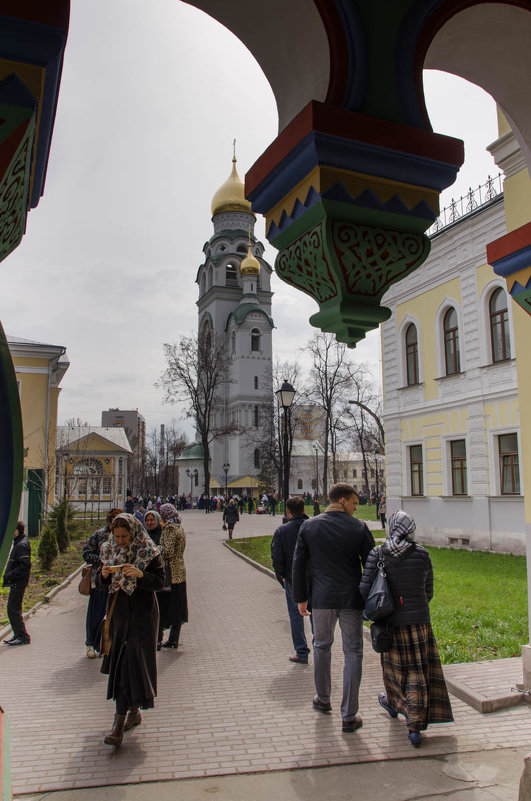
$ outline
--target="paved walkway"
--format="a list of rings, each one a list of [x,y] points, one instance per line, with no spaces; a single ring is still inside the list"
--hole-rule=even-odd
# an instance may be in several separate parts
[[[99,661],[86,659],[83,644],[86,599],[78,595],[74,585],[66,589],[28,621],[33,645],[15,649],[0,645],[0,703],[11,718],[14,792],[20,794],[96,786],[135,783],[392,760],[410,760],[458,753],[527,748],[531,740],[531,709],[526,705],[484,716],[452,696],[455,723],[430,728],[419,751],[409,746],[403,721],[391,721],[375,701],[382,684],[378,657],[366,646],[361,696],[362,730],[343,736],[339,711],[342,653],[337,642],[333,659],[333,715],[324,716],[314,712],[311,706],[313,687],[311,666],[292,665],[287,658],[292,652],[284,595],[275,580],[255,570],[222,546],[221,516],[188,511],[183,520],[187,533],[187,562],[190,623],[183,627],[182,648],[159,654],[159,693],[156,709],[145,713],[143,725],[125,735],[123,747],[116,752],[101,741],[112,719],[113,705],[105,700],[106,678],[99,673]],[[271,532],[271,518],[244,515],[235,532],[238,536]]]

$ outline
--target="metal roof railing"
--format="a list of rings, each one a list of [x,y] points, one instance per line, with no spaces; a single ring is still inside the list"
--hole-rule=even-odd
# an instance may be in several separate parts
[[[451,203],[442,209],[438,217],[426,233],[427,236],[432,236],[439,233],[440,231],[453,224],[491,202],[495,198],[503,194],[503,173],[499,172],[497,176],[492,177],[489,175],[486,182],[480,185],[475,189],[470,188],[466,195],[464,195],[457,199],[452,198]]]

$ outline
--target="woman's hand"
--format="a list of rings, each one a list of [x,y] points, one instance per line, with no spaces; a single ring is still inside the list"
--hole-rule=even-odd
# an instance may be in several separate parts
[[[112,571],[110,569],[108,565],[103,565],[102,568],[101,573],[103,578],[108,578]]]
[[[139,569],[133,565],[129,563],[122,565],[122,574],[128,577],[143,578],[143,572]]]

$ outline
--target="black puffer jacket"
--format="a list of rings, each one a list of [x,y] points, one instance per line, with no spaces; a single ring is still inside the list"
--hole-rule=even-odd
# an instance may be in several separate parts
[[[431,560],[426,549],[415,543],[402,556],[396,557],[389,554],[384,543],[382,547],[388,583],[392,591],[395,608],[393,613],[388,620],[393,626],[402,626],[414,624],[430,622],[429,602],[433,596],[433,572]],[[379,551],[378,547],[372,550],[367,559],[360,585],[360,592],[364,599],[368,596],[371,586],[376,574]]]
[[[234,504],[229,503],[225,508],[223,515],[223,522],[225,522],[229,528],[234,528],[235,523],[239,521],[239,514],[237,506]]]
[[[20,588],[28,585],[31,568],[31,549],[29,541],[25,534],[19,534],[14,539],[8,563],[5,570],[3,584],[7,587]]]

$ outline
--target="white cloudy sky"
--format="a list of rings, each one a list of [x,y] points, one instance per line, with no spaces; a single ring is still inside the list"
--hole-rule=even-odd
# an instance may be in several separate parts
[[[26,236],[18,249],[1,264],[0,318],[8,334],[66,346],[71,365],[62,383],[59,419],[78,417],[98,426],[102,410],[112,406],[140,409],[150,427],[179,417],[179,409],[163,405],[154,383],[164,367],[161,344],[193,330],[196,324],[196,270],[202,260],[202,246],[212,233],[209,201],[231,170],[232,138],[237,137],[238,166],[241,177],[277,135],[277,114],[272,92],[261,70],[243,45],[227,30],[201,12],[177,0],[150,0],[148,15],[144,0],[72,0],[71,22],[44,198],[29,216]],[[435,131],[464,138],[468,157],[456,184],[442,196],[444,204],[498,171],[485,147],[496,138],[495,104],[481,89],[442,73],[425,73],[428,109]],[[306,320],[318,308],[312,300],[273,277],[274,349],[280,360],[299,358],[298,350],[314,332]],[[353,351],[354,358],[368,363],[377,375],[379,368],[379,338],[375,331]],[[276,251],[268,246],[266,256],[273,265]],[[264,243],[263,222],[259,220],[256,231]]]

